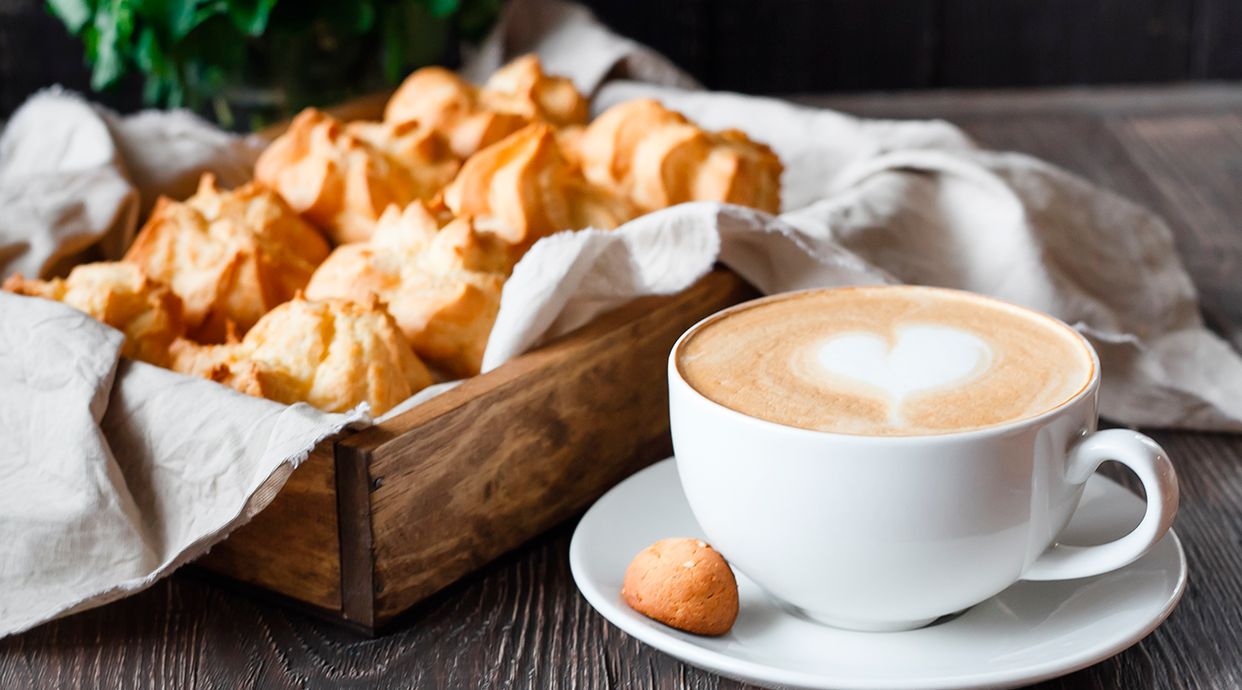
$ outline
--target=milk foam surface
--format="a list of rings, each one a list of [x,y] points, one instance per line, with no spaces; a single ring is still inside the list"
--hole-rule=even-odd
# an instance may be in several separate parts
[[[991,300],[953,291],[897,286],[826,290],[782,296],[748,306],[705,324],[681,344],[677,364],[688,383],[706,397],[748,415],[806,429],[872,435],[917,435],[983,428],[1037,415],[1073,398],[1091,380],[1093,360],[1078,336],[1050,318]]]

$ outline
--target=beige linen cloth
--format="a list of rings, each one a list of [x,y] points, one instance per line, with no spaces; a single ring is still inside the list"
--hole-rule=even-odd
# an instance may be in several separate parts
[[[1242,359],[1201,323],[1195,294],[1163,221],[1134,204],[1030,156],[979,150],[948,123],[868,121],[773,100],[704,92],[663,58],[604,29],[582,8],[548,0],[515,0],[497,31],[466,70],[477,78],[518,52],[537,51],[551,71],[570,75],[599,110],[628,97],[654,96],[710,128],[735,126],[772,145],[786,162],[780,217],[716,203],[686,204],[642,217],[613,232],[563,233],[540,241],[513,271],[484,360],[488,369],[631,298],[683,290],[720,260],[766,292],[842,284],[901,282],[949,286],[986,293],[1048,311],[1077,326],[1100,348],[1104,378],[1102,413],[1123,424],[1242,431]],[[365,409],[341,416],[242,396],[215,384],[117,358],[121,335],[58,303],[0,293],[0,636],[132,593],[197,556],[264,507],[317,441],[350,425],[370,422]],[[159,192],[185,197],[201,169],[213,169],[226,184],[245,180],[257,147],[180,113],[117,117],[54,90],[35,97],[15,115],[0,141],[0,273],[52,274],[87,256],[116,258],[132,238],[136,220]]]

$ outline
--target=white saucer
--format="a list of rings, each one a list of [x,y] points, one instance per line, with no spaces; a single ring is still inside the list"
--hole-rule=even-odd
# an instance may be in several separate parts
[[[768,686],[843,690],[848,689],[902,688],[907,689],[1009,687],[1033,683],[1084,668],[1116,654],[1145,637],[1169,615],[1185,590],[1187,571],[1180,540],[1171,532],[1148,554],[1127,568],[1097,577],[1062,582],[1019,582],[999,595],[955,617],[919,630],[893,633],[859,633],[822,626],[787,613],[741,573],[737,573],[741,608],[737,623],[726,637],[708,638],[686,634],[647,619],[626,606],[619,594],[625,569],[636,552],[663,537],[703,537],[684,499],[672,458],[633,475],[600,499],[583,517],[570,544],[570,562],[575,581],[589,603],[614,625],[649,645],[693,665],[742,681]],[[1082,545],[1103,543],[1129,531],[1143,515],[1143,502],[1118,484],[1096,474],[1089,482],[1077,512],[1062,541]]]

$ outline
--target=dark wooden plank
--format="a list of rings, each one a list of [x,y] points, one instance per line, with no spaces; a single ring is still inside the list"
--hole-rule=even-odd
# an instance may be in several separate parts
[[[1236,79],[1242,76],[1242,7],[1233,0],[890,0],[771,0],[759,3],[742,0],[587,0],[587,4],[618,32],[658,49],[711,87],[761,93],[907,88],[929,86],[967,87],[1089,83],[1132,83],[1187,79]]]
[[[831,108],[861,116],[899,118],[920,118],[937,117],[955,120],[971,116],[996,121],[1014,117],[1084,114],[1103,116],[1133,116],[1175,114],[1211,114],[1242,109],[1242,89],[1232,83],[1205,84],[1201,83],[1134,87],[1130,86],[1110,86],[972,90],[949,89],[894,93],[819,94],[795,95],[791,100],[811,106]]]
[[[1190,587],[1172,616],[1150,636],[1123,653],[1084,670],[1035,687],[1049,690],[1135,688],[1173,689],[1196,688],[1219,690],[1242,687],[1242,671],[1237,650],[1242,649],[1242,611],[1235,602],[1242,601],[1242,507],[1242,439],[1230,435],[1153,432],[1153,436],[1169,453],[1178,469],[1182,503],[1175,526],[1187,553]],[[1114,468],[1105,471],[1137,491],[1137,482]]]
[[[1164,81],[1186,78],[1192,4],[1181,0],[1099,0],[1093,3],[1074,0],[944,0],[944,7],[940,62],[940,84],[972,87],[1069,83]]]
[[[709,15],[711,8],[710,0],[662,0],[658,2],[627,0],[587,0],[584,4],[592,9],[600,20],[620,35],[633,37],[656,50],[693,75],[703,78],[709,72]]]
[[[933,84],[934,50],[938,38],[937,0],[781,0],[777,2],[754,2],[750,0],[720,0],[711,4],[710,67],[705,79],[710,88],[756,93],[918,87]]]
[[[1242,4],[1234,0],[1195,0],[1190,69],[1191,77],[1199,79],[1242,79]]]
[[[681,664],[616,630],[591,609],[574,589],[566,560],[572,521],[424,603],[388,635],[370,640],[299,614],[179,574],[133,598],[0,642],[0,687],[251,688],[273,687],[462,688],[495,687],[544,688],[738,688],[743,686]],[[1242,644],[1242,543],[1242,441],[1226,435],[1162,433],[1157,435],[1182,470],[1183,507],[1176,526],[1185,543],[1192,574],[1191,589],[1169,621],[1139,645],[1099,665],[1039,687],[1051,689],[1234,689],[1242,683],[1236,652]]]

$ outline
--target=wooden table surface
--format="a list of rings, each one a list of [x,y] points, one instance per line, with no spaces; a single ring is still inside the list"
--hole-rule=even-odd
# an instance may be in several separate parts
[[[96,687],[113,688],[531,687],[536,688],[737,688],[741,685],[695,669],[643,645],[608,624],[587,605],[573,585],[566,558],[573,522],[550,532],[416,608],[392,633],[373,641],[280,606],[181,573],[132,598],[0,641],[0,688]],[[959,124],[986,146],[1034,153],[1140,202],[1168,218],[1212,325],[1242,347],[1242,86],[1203,85],[1136,90],[952,93],[815,97],[800,99],[863,115],[901,118],[942,117]],[[1242,688],[1242,436],[1150,431],[1175,460],[1181,481],[1182,501],[1176,528],[1185,545],[1190,571],[1190,589],[1168,621],[1144,641],[1120,655],[1040,688]]]

